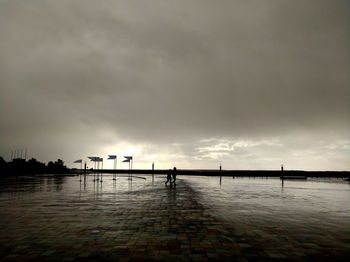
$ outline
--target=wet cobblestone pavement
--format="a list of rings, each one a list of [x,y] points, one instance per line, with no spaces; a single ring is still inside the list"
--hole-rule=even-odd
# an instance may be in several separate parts
[[[88,186],[76,190],[76,183],[69,188],[69,183],[54,183],[48,186],[41,182],[34,184],[34,188],[20,187],[2,190],[0,206],[0,261],[68,261],[281,261],[323,261],[346,260],[349,256],[349,235],[345,235],[341,241],[326,233],[315,236],[302,235],[303,243],[291,242],[289,236],[299,232],[276,224],[270,228],[271,232],[247,227],[243,222],[235,225],[218,217],[200,203],[198,195],[185,180],[179,179],[176,188],[164,187],[164,179],[156,179],[154,184],[134,181],[132,185],[123,178],[114,184],[110,181],[102,183],[88,181]],[[75,183],[78,178],[66,178]]]

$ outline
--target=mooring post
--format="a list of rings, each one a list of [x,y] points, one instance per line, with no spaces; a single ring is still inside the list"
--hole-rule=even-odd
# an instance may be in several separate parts
[[[154,181],[154,161],[152,164],[152,184]]]
[[[222,179],[222,175],[221,170],[222,172],[222,167],[220,163],[220,170],[219,168],[220,172],[220,184],[221,186]]]

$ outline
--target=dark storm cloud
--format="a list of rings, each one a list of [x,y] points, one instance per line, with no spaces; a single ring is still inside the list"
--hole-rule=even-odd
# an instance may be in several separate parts
[[[11,148],[23,145],[47,152],[64,151],[65,146],[72,156],[78,154],[78,148],[92,153],[94,148],[123,140],[166,149],[176,142],[181,156],[200,159],[204,157],[215,158],[215,143],[211,144],[207,153],[198,149],[203,147],[201,140],[206,138],[225,139],[234,144],[240,141],[267,141],[282,137],[282,144],[297,148],[290,135],[297,131],[305,135],[315,131],[320,135],[320,141],[333,135],[335,139],[348,141],[350,102],[350,27],[348,1],[267,1],[30,1],[0,1],[0,32],[1,138],[2,155],[7,153]],[[237,146],[235,151],[226,151],[221,157],[242,151]],[[350,156],[348,151],[340,154]]]

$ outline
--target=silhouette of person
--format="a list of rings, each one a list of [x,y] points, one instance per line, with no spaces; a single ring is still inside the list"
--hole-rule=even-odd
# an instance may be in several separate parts
[[[176,180],[177,172],[176,167],[174,167],[172,173],[173,181],[171,182],[175,187],[176,185]]]
[[[167,182],[166,180],[165,184],[166,186],[169,181],[171,186],[171,171],[170,169],[167,173]]]

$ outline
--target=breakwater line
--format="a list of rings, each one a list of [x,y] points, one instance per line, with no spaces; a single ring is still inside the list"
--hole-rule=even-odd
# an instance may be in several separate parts
[[[245,177],[276,177],[287,176],[291,177],[295,176],[300,177],[327,177],[350,178],[350,171],[314,171],[292,170],[286,170],[282,171],[278,170],[225,170],[201,169],[177,169],[177,175],[188,175],[211,176],[222,176]],[[73,169],[72,173],[80,174],[85,172],[90,173],[99,173],[122,174],[127,174],[131,173],[134,174],[163,175],[170,171],[167,169],[157,169],[153,170],[147,169],[135,169],[131,171],[128,169],[90,169],[86,170],[82,169]]]

